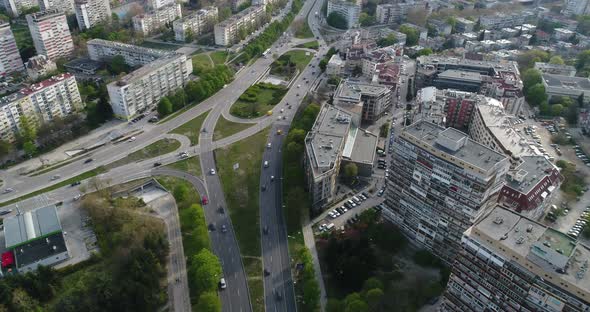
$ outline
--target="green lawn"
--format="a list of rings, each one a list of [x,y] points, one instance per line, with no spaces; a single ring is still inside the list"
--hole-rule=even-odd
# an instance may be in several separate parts
[[[220,116],[214,130],[213,138],[214,142],[223,138],[228,137],[234,134],[244,130],[254,125],[253,124],[239,123],[235,123],[227,120],[221,116]]]
[[[190,158],[188,158],[168,165],[164,167],[166,167],[183,171],[195,176],[201,176],[202,174],[201,168],[200,165],[200,160],[199,156],[195,156]]]
[[[161,139],[149,145],[142,149],[132,153],[127,156],[112,163],[107,166],[108,170],[114,168],[130,163],[152,158],[175,151],[177,149],[182,145],[179,141],[172,139]]]
[[[307,22],[307,18],[306,18],[304,23],[297,29],[295,33],[295,37],[300,39],[311,38],[314,36]]]
[[[197,145],[199,137],[201,127],[209,112],[207,111],[184,124],[176,128],[170,132],[187,136],[190,140],[192,145]]]
[[[84,180],[98,175],[107,171],[103,166],[97,168],[83,173],[79,175],[52,185],[34,192],[30,193],[14,199],[1,203],[0,202],[0,207],[12,204],[34,196],[54,190],[70,184],[74,182]]]
[[[313,57],[313,53],[307,51],[301,50],[292,50],[282,55],[276,60],[272,63],[270,73],[273,75],[281,77],[285,80],[289,80],[298,72],[302,71]]]
[[[210,56],[216,66],[217,65],[224,64],[226,61],[228,54],[226,51],[216,51],[210,53]]]
[[[232,106],[229,112],[234,116],[247,119],[256,118],[264,115],[269,111],[273,109],[274,105],[280,102],[287,90],[283,87],[279,86],[274,86],[267,84],[259,83],[248,88]]]
[[[262,267],[259,259],[261,255],[260,236],[259,213],[260,172],[263,153],[270,129],[267,128],[253,136],[224,148],[215,150],[215,156],[217,161],[218,173],[221,180],[229,212],[239,245],[245,268],[248,275],[248,281],[251,294],[251,301],[256,311],[263,311],[263,294],[260,276]],[[239,163],[239,170],[233,171],[233,165]]]
[[[207,54],[203,53],[199,53],[201,54],[194,55],[192,58],[193,70],[196,72],[202,71],[202,70],[211,68],[214,66],[213,65],[210,58]]]
[[[308,42],[295,46],[299,48],[316,49],[316,51],[319,47],[319,45],[318,41],[310,41],[312,42]]]

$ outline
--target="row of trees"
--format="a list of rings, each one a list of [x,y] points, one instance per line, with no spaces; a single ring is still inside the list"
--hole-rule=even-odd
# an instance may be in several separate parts
[[[326,55],[320,61],[318,65],[318,66],[323,73],[326,69],[328,62],[332,56],[338,52],[334,47],[331,47],[328,51]]]
[[[418,30],[410,26],[406,25],[403,25],[399,27],[399,32],[403,33],[407,36],[406,41],[406,45],[409,46],[413,46],[417,44],[418,44],[420,33]]]

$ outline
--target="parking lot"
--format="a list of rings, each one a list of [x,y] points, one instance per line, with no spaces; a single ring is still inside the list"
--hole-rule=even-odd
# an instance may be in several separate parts
[[[384,201],[380,196],[368,194],[368,193],[364,191],[344,200],[323,212],[320,216],[315,219],[313,223],[315,224],[314,229],[317,232],[326,232],[338,229],[342,229],[347,223],[357,219],[358,215],[367,209],[380,205]]]

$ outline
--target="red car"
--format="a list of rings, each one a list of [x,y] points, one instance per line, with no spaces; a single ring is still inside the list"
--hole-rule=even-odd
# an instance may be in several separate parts
[[[208,200],[207,196],[203,196],[202,199],[202,204],[204,205],[208,204]]]

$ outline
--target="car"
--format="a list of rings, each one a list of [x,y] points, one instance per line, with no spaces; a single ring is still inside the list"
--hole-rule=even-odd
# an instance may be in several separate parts
[[[264,270],[264,274],[265,276],[269,276],[270,275],[270,271],[269,270],[265,268]]]
[[[381,191],[380,189],[377,195],[379,197],[383,196],[384,190],[385,189],[381,189]]]
[[[226,233],[227,231],[227,229],[226,225],[222,225],[221,227],[221,231],[222,233]]]
[[[82,195],[80,194],[76,194],[78,195],[74,196],[73,200],[76,201],[80,199]]]
[[[361,194],[364,196],[366,197],[364,198],[369,198],[369,194],[368,193],[363,191]]]
[[[339,208],[335,208],[335,209],[340,215],[344,214],[344,210],[342,208],[338,207]]]
[[[264,235],[268,234],[269,230],[268,231],[268,226],[265,225],[263,228],[263,234],[266,234]]]
[[[270,179],[271,182],[273,182],[275,178],[274,176],[271,176]]]
[[[275,290],[274,293],[275,291],[275,297],[277,301],[281,301],[283,298],[281,292]]]
[[[85,160],[84,163],[85,164],[92,162],[94,160],[91,158],[89,158]]]
[[[208,204],[208,200],[207,196],[202,196],[202,204],[204,205]]]
[[[59,175],[55,175],[51,177],[50,180],[53,180],[51,181],[56,180],[62,177]]]
[[[11,188],[7,188],[3,191],[3,195],[4,194],[10,193],[14,191],[15,190]]]
[[[80,181],[76,181],[72,183],[69,185],[73,187],[79,185],[82,183]]]
[[[137,138],[133,136],[129,138],[128,141],[129,142],[134,142],[136,139]]]
[[[267,189],[266,184],[263,184],[261,188],[263,190],[261,191],[266,191],[266,187]]]
[[[12,212],[12,209],[10,209],[6,210],[0,211],[0,215],[4,215],[8,214]]]
[[[350,209],[353,207],[349,204],[351,203],[345,202],[344,205],[346,208]]]
[[[208,226],[209,231],[215,231],[216,229],[215,225],[212,223],[211,222]]]
[[[221,278],[219,284],[219,288],[222,289],[222,290],[227,288],[227,286],[226,282],[224,278]]]
[[[271,149],[272,145],[270,142],[268,143],[267,144],[267,148],[270,149]]]
[[[264,168],[268,168],[269,166],[269,162],[268,161],[264,161]]]
[[[155,116],[151,117],[148,121],[148,122],[153,123],[157,122],[159,120],[157,116]]]
[[[298,98],[300,96],[298,92],[296,95]]]
[[[216,173],[215,169],[213,168],[210,169],[210,174],[213,175],[217,174]]]
[[[153,165],[153,167],[158,167],[162,165],[162,163],[160,162],[155,162]]]

